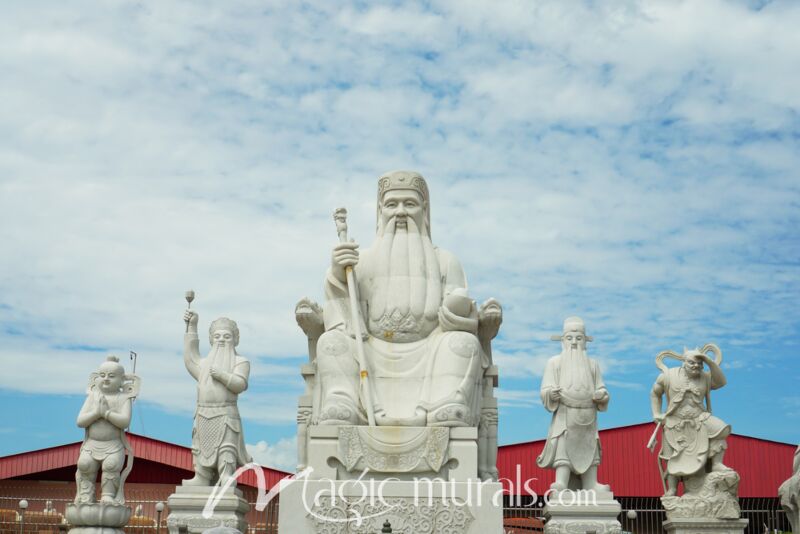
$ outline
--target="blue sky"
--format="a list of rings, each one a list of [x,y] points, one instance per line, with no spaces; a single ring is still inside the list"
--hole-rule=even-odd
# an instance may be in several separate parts
[[[550,418],[537,400],[541,371],[559,346],[548,340],[568,315],[581,315],[595,339],[589,353],[602,361],[612,400],[603,428],[649,420],[648,391],[657,373],[653,360],[658,351],[715,342],[722,348],[730,384],[714,397],[714,411],[740,433],[794,443],[800,441],[800,322],[797,311],[800,289],[800,5],[794,2],[510,2],[425,1],[421,2],[229,2],[204,6],[194,2],[19,2],[7,4],[0,27],[0,237],[4,245],[0,274],[0,455],[76,441],[83,436],[74,424],[89,373],[110,353],[138,352],[143,388],[131,430],[188,445],[195,387],[181,360],[183,292],[193,287],[202,324],[222,314],[238,320],[243,335],[239,350],[254,361],[251,388],[240,400],[247,442],[261,463],[287,468],[294,464],[294,406],[303,386],[298,367],[305,360],[306,343],[293,318],[294,303],[303,296],[322,300],[322,278],[336,237],[330,212],[341,204],[349,207],[351,235],[365,245],[373,238],[376,179],[384,171],[407,167],[426,175],[431,189],[433,241],[461,258],[475,299],[499,298],[506,318],[494,351],[501,370],[501,443],[542,438]]]

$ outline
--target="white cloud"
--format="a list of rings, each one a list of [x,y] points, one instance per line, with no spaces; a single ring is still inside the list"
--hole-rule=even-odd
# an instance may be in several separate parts
[[[294,304],[304,294],[321,301],[322,276],[336,238],[330,213],[338,205],[350,208],[350,235],[367,245],[374,229],[375,178],[386,169],[415,167],[430,179],[434,241],[460,256],[476,298],[499,297],[506,310],[495,358],[512,392],[534,386],[547,358],[559,350],[547,340],[567,315],[581,314],[597,340],[591,351],[616,383],[650,383],[657,350],[718,341],[725,350],[752,351],[789,329],[797,333],[799,199],[796,140],[800,87],[799,6],[775,1],[756,11],[731,2],[553,3],[440,1],[399,7],[244,1],[219,6],[190,3],[11,4],[0,21],[0,66],[5,74],[0,96],[0,238],[5,246],[0,281],[0,387],[35,392],[75,392],[105,352],[139,351],[145,401],[190,412],[195,388],[180,362],[184,289],[194,288],[202,324],[223,313],[239,321],[242,353],[253,360],[254,387],[241,398],[243,415],[263,423],[283,425],[293,420],[307,343],[291,317]]]
[[[296,436],[289,439],[281,439],[275,443],[271,444],[265,441],[260,441],[255,444],[246,444],[247,451],[253,458],[253,460],[263,466],[269,467],[289,472],[294,472],[297,467],[297,441]]]

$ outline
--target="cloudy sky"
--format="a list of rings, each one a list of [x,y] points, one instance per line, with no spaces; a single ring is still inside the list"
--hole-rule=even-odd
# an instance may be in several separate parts
[[[294,465],[295,401],[303,386],[298,366],[306,360],[306,341],[294,321],[293,306],[303,295],[322,301],[322,279],[336,236],[330,212],[342,204],[350,210],[350,235],[365,245],[373,238],[376,178],[387,169],[410,168],[425,174],[431,188],[433,241],[462,259],[474,299],[499,298],[506,314],[494,357],[501,368],[501,443],[543,438],[549,419],[537,396],[543,363],[559,349],[549,338],[568,315],[581,315],[595,339],[590,353],[602,361],[613,399],[603,428],[649,420],[648,391],[658,372],[652,361],[659,351],[716,342],[722,348],[730,384],[714,397],[715,413],[733,425],[734,432],[794,443],[800,441],[800,318],[800,4],[795,2],[549,1],[306,2],[262,0],[227,2],[10,2],[0,20],[0,266],[0,455],[76,441],[83,436],[74,423],[89,373],[108,355],[136,351],[143,389],[131,430],[180,444],[189,444],[195,388],[181,361],[184,291],[193,287],[202,326],[221,314],[235,318],[243,331],[240,352],[253,360],[251,388],[240,400],[247,442],[261,463],[286,468]]]

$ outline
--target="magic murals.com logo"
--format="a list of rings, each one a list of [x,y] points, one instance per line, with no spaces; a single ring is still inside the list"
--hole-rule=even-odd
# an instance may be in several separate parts
[[[322,523],[353,523],[359,527],[367,520],[389,514],[398,507],[397,497],[392,497],[389,489],[393,483],[403,482],[412,485],[411,503],[415,507],[439,505],[445,507],[467,507],[471,508],[484,506],[503,507],[505,496],[509,505],[520,508],[533,507],[539,503],[539,496],[534,487],[537,478],[522,479],[521,465],[516,466],[514,479],[502,478],[496,482],[477,480],[449,481],[439,478],[418,477],[403,481],[395,477],[389,477],[377,480],[368,476],[370,472],[367,468],[353,480],[336,480],[325,478],[312,478],[313,468],[307,468],[294,475],[282,479],[272,487],[268,489],[262,466],[256,463],[248,463],[238,469],[224,484],[214,486],[201,515],[208,520],[212,518],[216,507],[228,490],[240,476],[250,470],[255,474],[257,491],[256,510],[263,511],[284,489],[293,484],[302,484],[301,499],[303,507],[308,517]],[[550,489],[541,496],[545,504],[556,504],[562,506],[597,506],[597,493],[593,490],[567,490],[557,491]],[[344,514],[327,514],[323,511],[332,509],[345,510]],[[497,488],[498,481],[502,487]]]

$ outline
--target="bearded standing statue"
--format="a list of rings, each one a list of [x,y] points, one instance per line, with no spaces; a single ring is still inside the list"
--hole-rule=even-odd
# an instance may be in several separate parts
[[[563,334],[551,338],[562,342],[562,352],[547,362],[542,381],[540,393],[544,407],[553,414],[545,447],[537,460],[538,467],[556,469],[556,479],[550,488],[554,490],[575,489],[608,490],[608,486],[597,483],[597,469],[600,462],[601,453],[597,421],[597,412],[606,411],[610,400],[609,394],[603,382],[598,362],[587,357],[586,344],[593,339],[586,335],[584,321],[578,317],[570,317],[564,321]]]
[[[210,354],[205,358],[200,358],[197,327],[199,317],[195,311],[186,310],[184,317],[187,327],[184,339],[184,363],[189,373],[197,382],[197,403],[192,434],[192,450],[195,475],[192,479],[183,481],[184,486],[210,486],[218,483],[225,484],[238,468],[251,461],[245,447],[241,422],[237,405],[238,396],[247,389],[250,369],[249,361],[235,352],[239,342],[239,331],[235,322],[230,319],[223,317],[212,322],[209,329]]]
[[[478,309],[468,295],[465,275],[457,258],[451,253],[434,246],[431,240],[429,194],[425,179],[415,172],[397,171],[383,175],[379,180],[376,239],[370,247],[360,253],[356,242],[341,243],[333,249],[331,265],[325,279],[324,332],[316,344],[316,362],[321,385],[321,404],[319,423],[325,425],[366,425],[368,410],[373,410],[377,426],[477,426],[481,417],[480,398],[484,371],[489,365],[488,345],[498,332],[502,316],[500,305],[491,299]],[[354,267],[366,357],[372,392],[373,406],[365,406],[360,377],[345,272],[346,267]]]
[[[214,320],[209,327],[210,353],[202,359],[199,352],[198,313],[188,308],[183,317],[186,325],[184,337],[184,361],[187,371],[197,382],[197,400],[192,432],[192,453],[195,476],[183,482],[168,499],[169,513],[167,521],[169,534],[198,534],[217,527],[224,527],[242,532],[247,532],[246,515],[250,508],[241,491],[237,488],[235,475],[238,469],[252,461],[246,450],[241,420],[237,406],[238,396],[248,388],[250,362],[235,351],[239,341],[239,329],[234,321],[225,317]],[[205,507],[208,502],[216,502],[209,516]],[[186,296],[190,306],[195,294],[191,291]]]

